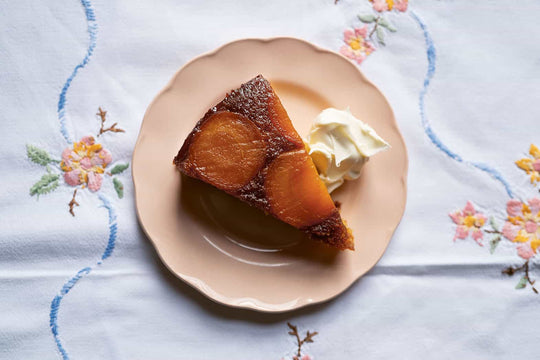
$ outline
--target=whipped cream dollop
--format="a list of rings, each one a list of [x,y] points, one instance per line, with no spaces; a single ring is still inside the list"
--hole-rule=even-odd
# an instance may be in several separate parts
[[[351,180],[359,177],[363,166],[370,157],[391,146],[384,140],[369,126],[354,116],[349,109],[343,110],[329,108],[322,111],[315,119],[307,138],[309,153],[319,172],[320,177],[326,185],[329,192],[331,192],[343,184],[344,180]]]

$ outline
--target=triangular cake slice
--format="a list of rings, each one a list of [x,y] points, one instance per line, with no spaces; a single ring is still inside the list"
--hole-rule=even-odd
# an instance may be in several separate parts
[[[307,233],[312,239],[319,240],[339,249],[355,249],[351,232],[344,224],[338,211],[305,148],[303,141],[294,128],[278,97],[267,80],[259,75],[231,92],[218,104],[209,110],[190,133],[173,161],[180,171],[188,176],[202,180]]]

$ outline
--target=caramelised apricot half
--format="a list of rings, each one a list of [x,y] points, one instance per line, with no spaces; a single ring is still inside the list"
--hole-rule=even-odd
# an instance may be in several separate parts
[[[193,137],[186,165],[191,167],[191,172],[196,176],[224,190],[234,190],[239,189],[249,182],[261,169],[265,161],[265,144],[261,134],[257,127],[244,116],[233,112],[221,111],[211,115]]]
[[[354,244],[351,232],[345,225],[303,144],[302,140],[294,128],[281,102],[268,81],[259,75],[226,95],[222,101],[208,111],[188,136],[173,162],[180,171],[188,176],[202,180],[303,231],[312,238],[342,250],[347,249],[354,250]]]
[[[324,184],[318,176],[314,177],[313,173],[317,170],[304,149],[282,153],[269,165],[265,179],[265,188],[271,212],[280,219],[296,227],[303,227],[319,223],[331,215],[336,208]]]

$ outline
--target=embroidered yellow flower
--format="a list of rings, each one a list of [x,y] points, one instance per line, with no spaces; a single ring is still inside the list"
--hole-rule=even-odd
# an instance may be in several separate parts
[[[344,41],[346,45],[343,45],[340,51],[341,54],[350,59],[355,61],[360,65],[364,59],[376,49],[367,39],[368,35],[368,29],[367,25],[360,28],[348,29],[344,31]]]
[[[408,4],[408,0],[368,0],[373,3],[373,8],[374,10],[379,12],[388,11],[392,11],[393,9],[397,10],[401,12],[405,12],[407,10]]]
[[[66,148],[62,154],[62,160],[60,166],[64,174],[64,179],[68,185],[75,186],[82,184],[84,188],[87,184],[90,191],[96,191],[100,189],[102,182],[102,175],[105,171],[106,166],[112,161],[112,156],[110,152],[103,148],[101,144],[97,144],[92,136],[85,136],[78,142],[74,143],[72,148]]]
[[[528,259],[536,254],[537,250],[540,246],[540,198],[532,198],[527,203],[523,203],[518,200],[510,200],[507,204],[507,211],[508,217],[503,227],[502,232],[505,237],[510,241],[523,244],[518,249],[518,254],[523,258]]]
[[[469,200],[463,209],[449,214],[450,217],[457,226],[454,241],[457,239],[466,239],[469,235],[476,241],[478,245],[483,246],[482,242],[483,236],[482,228],[485,224],[487,219],[485,215],[477,211]]]
[[[540,182],[540,150],[535,145],[531,144],[529,152],[532,158],[523,158],[515,162],[518,167],[526,172],[530,177],[531,184],[532,183]]]

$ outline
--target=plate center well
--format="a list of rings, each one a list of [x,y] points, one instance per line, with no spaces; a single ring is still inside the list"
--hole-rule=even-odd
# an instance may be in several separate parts
[[[182,205],[200,221],[214,228],[226,238],[230,243],[245,249],[260,252],[277,252],[294,246],[305,240],[304,234],[291,226],[286,224],[213,187],[198,180],[182,176]],[[216,246],[230,248],[230,244],[223,244],[222,240],[216,243],[208,235],[206,240],[214,242]]]

